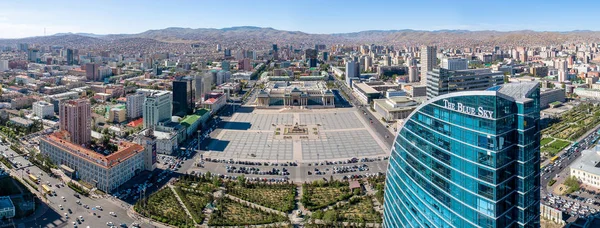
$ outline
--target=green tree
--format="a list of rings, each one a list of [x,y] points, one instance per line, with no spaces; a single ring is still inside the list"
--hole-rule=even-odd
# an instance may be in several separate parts
[[[338,215],[336,211],[331,209],[329,210],[328,210],[324,213],[323,218],[324,221],[330,224],[337,221],[338,219]]]

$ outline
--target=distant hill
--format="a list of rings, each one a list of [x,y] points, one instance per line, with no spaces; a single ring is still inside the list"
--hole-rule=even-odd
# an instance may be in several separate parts
[[[234,27],[218,29],[212,28],[187,28],[171,27],[163,29],[150,30],[136,34],[115,34],[101,35],[86,33],[64,33],[41,37],[33,37],[18,39],[0,39],[0,44],[12,44],[20,42],[29,42],[43,44],[72,45],[82,46],[84,44],[93,46],[119,43],[119,40],[139,38],[143,40],[173,44],[186,44],[193,43],[204,44],[209,46],[215,43],[221,43],[231,48],[244,47],[251,45],[263,45],[271,43],[276,43],[305,46],[317,44],[368,44],[391,45],[418,45],[425,44],[440,45],[446,47],[455,47],[479,45],[484,46],[498,45],[507,46],[542,45],[563,44],[567,42],[600,42],[600,32],[583,30],[564,32],[540,32],[528,30],[503,32],[497,31],[440,30],[434,31],[412,30],[408,29],[402,30],[373,30],[349,33],[321,34],[312,34],[299,31],[289,31],[249,26]]]

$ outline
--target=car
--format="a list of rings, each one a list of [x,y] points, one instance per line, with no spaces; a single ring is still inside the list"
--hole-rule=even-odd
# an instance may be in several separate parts
[[[61,205],[59,205],[60,210],[63,210],[63,206]]]
[[[107,226],[113,226],[114,225],[113,222],[107,222],[107,224],[106,222]]]
[[[109,212],[109,216],[110,214],[111,216],[116,217],[117,216],[115,212]]]
[[[128,226],[124,223],[122,223],[121,222],[120,227],[122,227],[126,228]]]
[[[104,209],[100,206],[95,206],[98,210],[102,211]]]
[[[79,216],[79,218],[77,218],[83,222],[84,220],[83,216]]]
[[[69,219],[67,218],[69,218],[68,213],[64,213],[65,218]]]

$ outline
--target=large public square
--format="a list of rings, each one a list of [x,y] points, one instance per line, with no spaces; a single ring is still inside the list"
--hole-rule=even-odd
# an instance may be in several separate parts
[[[338,160],[356,158],[385,156],[389,153],[389,149],[375,132],[371,129],[369,120],[361,117],[359,112],[353,108],[339,108],[337,109],[256,109],[245,112],[237,112],[228,121],[224,121],[220,126],[220,130],[209,143],[206,149],[205,157],[220,159],[232,159],[252,161],[293,162],[302,163]],[[294,134],[291,130],[286,133],[285,125],[291,129],[296,126],[298,134]]]

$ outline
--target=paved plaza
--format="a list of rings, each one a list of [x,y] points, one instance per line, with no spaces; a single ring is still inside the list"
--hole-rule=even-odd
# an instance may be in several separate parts
[[[332,160],[341,159],[384,156],[388,154],[389,150],[365,120],[359,117],[360,113],[355,108],[346,108],[342,109],[310,110],[268,110],[258,109],[248,113],[235,113],[232,117],[222,128],[216,137],[212,139],[207,148],[206,157],[226,159],[232,158],[238,160],[311,162],[321,160]],[[301,124],[318,128],[318,137],[286,139],[282,139],[282,131],[278,132],[275,138],[276,127],[286,124],[290,125]]]

